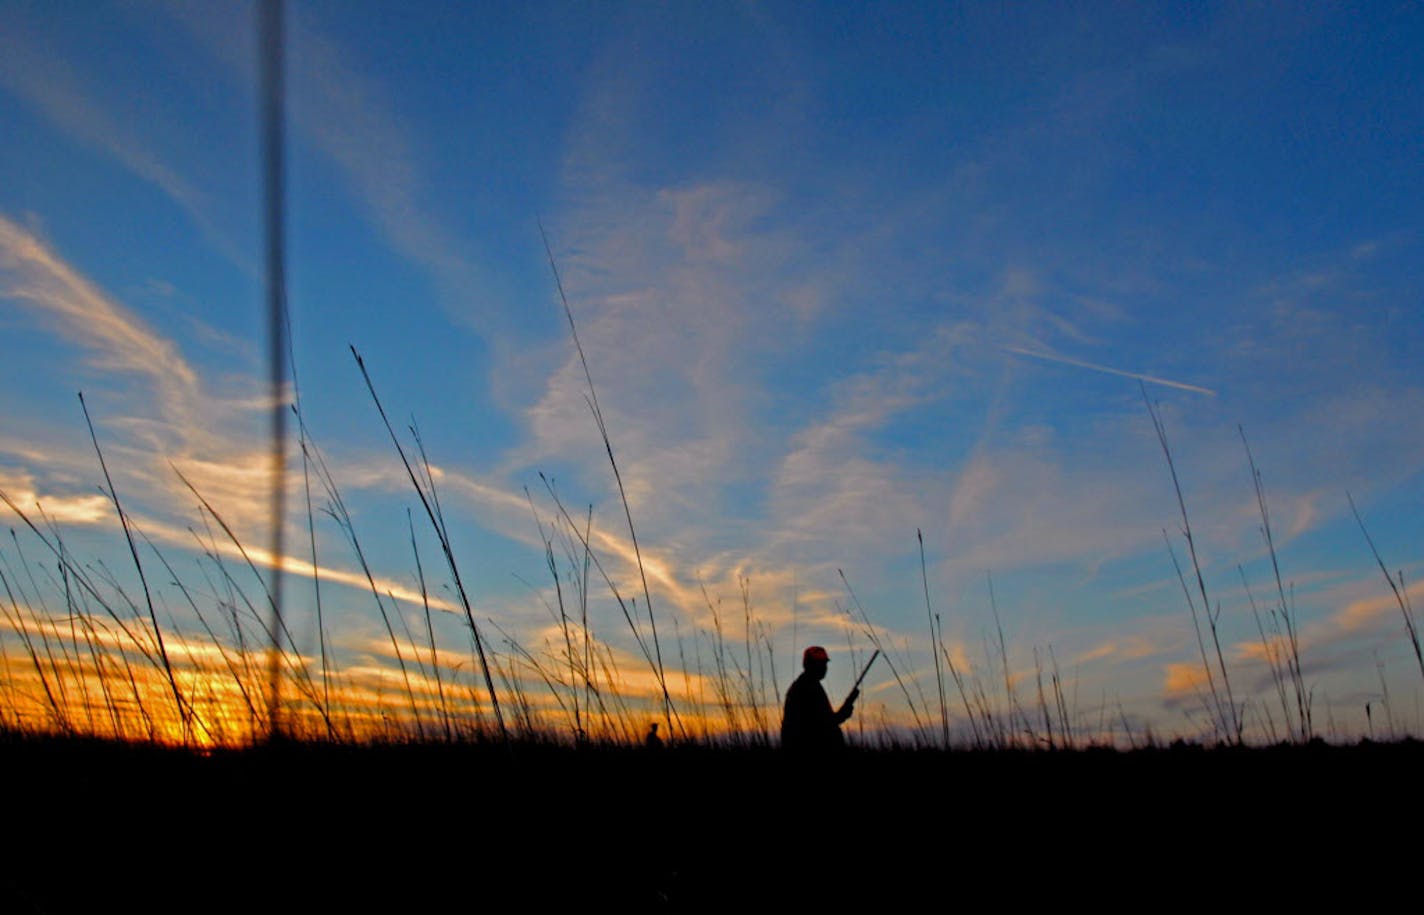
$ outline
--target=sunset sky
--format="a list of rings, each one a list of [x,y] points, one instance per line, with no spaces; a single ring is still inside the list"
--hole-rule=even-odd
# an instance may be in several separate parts
[[[1265,619],[1277,593],[1241,432],[1260,470],[1318,731],[1344,739],[1364,733],[1387,688],[1394,727],[1424,734],[1424,686],[1399,611],[1346,500],[1349,492],[1388,566],[1424,601],[1424,10],[1417,4],[292,3],[288,7],[289,296],[295,369],[306,423],[336,482],[388,606],[422,628],[415,566],[406,511],[411,510],[434,600],[455,607],[438,546],[351,355],[356,346],[405,445],[417,422],[481,632],[507,657],[501,629],[540,658],[562,650],[542,533],[560,525],[544,476],[579,520],[593,509],[593,545],[622,593],[647,612],[620,500],[539,231],[543,223],[583,345],[643,550],[669,681],[680,690],[714,667],[712,600],[745,668],[742,584],[774,658],[777,702],[808,643],[831,649],[830,694],[843,695],[871,646],[841,571],[911,690],[938,705],[916,530],[923,532],[931,604],[961,671],[1002,691],[990,580],[1021,702],[1036,703],[1035,665],[1057,664],[1079,728],[1093,733],[1105,718],[1172,735],[1210,734],[1200,649],[1167,543],[1188,563],[1176,495],[1142,392],[1160,412],[1173,453],[1228,671],[1251,733],[1284,726],[1243,578]],[[213,595],[213,565],[194,544],[205,520],[179,471],[250,546],[265,546],[267,417],[254,12],[248,3],[0,3],[0,488],[26,512],[39,500],[73,554],[137,583],[75,393],[83,391],[120,500],[153,545],[140,552],[159,580],[155,546],[196,591]],[[327,631],[345,669],[394,672],[397,662],[358,560],[312,478]],[[589,621],[637,695],[653,689],[622,612],[594,572]],[[30,565],[55,615],[55,561],[11,512],[18,539],[0,545],[7,577]],[[877,664],[858,709],[866,727],[910,720],[900,685]],[[288,576],[285,595],[299,652],[316,652],[310,578]],[[311,561],[294,431],[288,552]],[[15,615],[46,612],[4,596],[7,665],[24,670]],[[437,620],[440,646],[471,674],[461,615]],[[188,636],[202,637],[175,589],[162,604]]]

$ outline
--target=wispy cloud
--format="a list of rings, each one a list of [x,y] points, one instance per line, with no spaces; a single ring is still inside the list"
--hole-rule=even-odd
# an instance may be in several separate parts
[[[28,307],[53,323],[64,337],[93,351],[100,367],[142,376],[161,402],[163,411],[175,422],[186,423],[197,421],[196,409],[202,393],[198,375],[170,341],[152,329],[134,313],[112,299],[56,254],[40,237],[0,213],[0,296]]]
[[[254,269],[253,259],[219,229],[211,217],[208,196],[153,148],[135,125],[115,116],[110,107],[97,100],[97,89],[83,78],[78,68],[56,53],[35,47],[35,36],[16,22],[0,22],[0,86],[33,107],[37,112],[75,140],[111,157],[116,163],[155,188],[180,208],[222,255],[250,272]]]
[[[171,460],[181,466],[242,526],[266,513],[263,493],[270,479],[262,453],[225,424],[258,415],[265,405],[245,392],[229,398],[214,396],[177,344],[88,279],[40,237],[0,213],[0,296],[31,311],[65,343],[86,353],[92,365],[113,377],[137,378],[145,393],[124,400],[121,415],[97,417],[100,426],[123,426],[129,434],[118,441],[118,450],[134,447],[137,462],[121,472],[125,479],[149,492],[166,492],[170,505],[188,500],[182,485],[166,464]],[[121,395],[123,390],[111,382],[103,393]]]
[[[478,331],[490,332],[499,320],[499,312],[489,306],[491,279],[484,268],[482,253],[471,239],[462,236],[440,215],[439,190],[423,162],[418,139],[400,113],[400,106],[387,89],[336,43],[326,38],[309,17],[294,9],[288,28],[291,131],[312,141],[333,164],[350,189],[355,204],[396,253],[423,269],[434,285],[438,300],[452,317]],[[237,81],[248,88],[255,84],[251,48],[245,38],[253,26],[241,7],[171,3],[163,8]],[[234,42],[234,31],[245,39]]]
[[[129,469],[128,479],[148,480],[145,493],[159,502],[133,514],[139,528],[158,540],[189,550],[195,545],[188,529],[151,516],[154,509],[185,517],[196,504],[193,495],[167,462],[171,461],[241,536],[265,522],[271,475],[266,452],[243,443],[222,423],[236,414],[266,410],[265,402],[222,401],[209,395],[198,374],[175,344],[88,280],[37,236],[0,214],[0,296],[19,303],[46,319],[62,338],[90,352],[100,368],[139,376],[152,392],[157,412],[146,424],[160,435],[138,446],[121,438],[121,449],[142,463]],[[27,455],[36,465],[3,478],[12,500],[24,510],[39,504],[53,520],[83,523],[115,522],[105,496],[42,493],[34,467],[49,466],[52,456],[42,451]],[[280,562],[285,570],[304,577],[318,570],[323,580],[362,589],[370,587],[365,575],[334,568],[315,569],[308,561],[287,555]],[[417,604],[422,598],[406,584],[377,577],[375,585],[382,593]],[[257,546],[245,547],[247,559],[266,567],[277,564],[276,558]],[[242,550],[225,539],[215,545],[221,554],[236,558]],[[444,610],[456,610],[451,602],[432,595],[431,606]],[[289,487],[299,484],[294,475],[288,479]]]
[[[315,567],[306,559],[291,555],[283,555],[278,563],[271,551],[217,534],[206,540],[199,538],[192,528],[174,525],[145,515],[126,513],[131,529],[141,537],[184,550],[202,549],[222,558],[265,568],[277,566],[296,577],[343,585],[362,591],[376,590],[383,596],[421,607],[427,602],[431,608],[450,613],[464,613],[461,606],[436,594],[423,595],[406,582],[375,574],[368,578],[365,573],[324,565]],[[103,525],[117,529],[119,522],[111,501],[103,495],[71,497],[39,494],[28,475],[6,480],[6,474],[0,474],[0,494],[43,531],[45,520],[62,524]]]

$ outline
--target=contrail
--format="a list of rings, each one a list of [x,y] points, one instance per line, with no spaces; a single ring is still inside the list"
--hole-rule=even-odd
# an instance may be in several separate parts
[[[1204,387],[1143,374],[1113,368],[1066,357],[1014,346],[1004,346],[1005,350],[1020,355],[1082,368],[1109,374],[1130,378],[1144,382],[1215,397],[1218,392]]]

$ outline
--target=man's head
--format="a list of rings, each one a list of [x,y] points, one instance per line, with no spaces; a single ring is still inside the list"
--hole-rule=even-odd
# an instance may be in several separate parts
[[[825,677],[829,662],[828,652],[822,646],[810,646],[803,652],[803,669],[812,674],[819,680]]]

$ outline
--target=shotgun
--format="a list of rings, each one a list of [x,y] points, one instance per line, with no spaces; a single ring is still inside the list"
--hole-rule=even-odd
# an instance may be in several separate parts
[[[876,649],[869,660],[864,667],[857,678],[852,688],[852,692],[856,692],[873,664],[880,654],[880,650]]]

